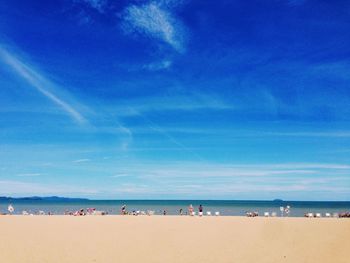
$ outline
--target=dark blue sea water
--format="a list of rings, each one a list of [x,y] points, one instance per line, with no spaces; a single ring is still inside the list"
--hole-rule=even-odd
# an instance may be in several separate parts
[[[79,209],[94,208],[106,211],[110,214],[119,214],[121,206],[125,203],[128,211],[138,210],[142,211],[151,210],[155,211],[155,214],[162,214],[165,209],[168,215],[178,215],[181,208],[186,212],[189,205],[192,204],[197,212],[200,204],[204,207],[204,212],[209,211],[213,212],[219,211],[221,215],[232,215],[236,216],[243,215],[248,211],[257,211],[261,216],[265,212],[276,212],[279,217],[281,214],[280,207],[289,205],[291,207],[290,216],[302,216],[307,212],[321,213],[323,214],[327,212],[332,213],[337,213],[350,211],[350,202],[322,202],[300,201],[241,201],[237,200],[233,201],[221,200],[100,200],[66,201],[53,201],[31,200],[16,200],[11,202],[15,209],[15,214],[21,214],[23,210],[27,211],[34,214],[41,210],[46,213],[51,212],[54,214],[64,214],[65,211],[75,211]],[[8,201],[0,201],[0,212],[3,213],[7,212]]]

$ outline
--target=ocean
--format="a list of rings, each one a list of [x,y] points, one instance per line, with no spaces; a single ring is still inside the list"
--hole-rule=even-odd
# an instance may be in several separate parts
[[[163,214],[164,209],[168,215],[178,215],[181,208],[185,212],[191,203],[197,213],[198,207],[201,203],[204,209],[204,213],[208,211],[214,212],[219,211],[222,216],[244,216],[247,211],[257,211],[261,216],[265,212],[276,212],[278,216],[281,216],[280,207],[289,205],[291,207],[289,216],[298,217],[303,216],[306,212],[321,213],[338,213],[350,211],[350,202],[328,202],[322,201],[318,202],[312,201],[264,201],[226,200],[90,200],[68,201],[55,201],[33,200],[13,200],[11,203],[15,209],[14,214],[21,214],[23,210],[35,214],[40,210],[46,213],[50,212],[54,214],[64,214],[65,211],[75,211],[80,209],[93,208],[105,211],[113,215],[120,214],[120,207],[125,204],[127,207],[127,211],[142,211],[153,210],[157,214]],[[0,201],[0,213],[6,213],[9,202]]]

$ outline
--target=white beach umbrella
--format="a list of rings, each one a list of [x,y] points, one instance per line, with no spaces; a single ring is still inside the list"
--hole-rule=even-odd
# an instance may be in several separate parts
[[[10,204],[8,207],[8,212],[12,214],[14,211],[14,207]]]

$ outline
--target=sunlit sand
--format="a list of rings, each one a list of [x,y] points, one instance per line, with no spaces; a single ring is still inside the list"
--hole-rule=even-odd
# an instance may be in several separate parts
[[[350,245],[350,220],[346,219],[326,218],[276,218],[216,217],[162,216],[88,216],[84,217],[62,216],[0,216],[0,229],[1,237],[0,241],[1,261],[8,263],[17,262],[21,263],[28,262],[38,263],[43,262],[75,262],[189,262],[264,262],[268,263],[277,262],[312,262],[323,263],[330,262],[345,263],[349,262],[348,252]]]

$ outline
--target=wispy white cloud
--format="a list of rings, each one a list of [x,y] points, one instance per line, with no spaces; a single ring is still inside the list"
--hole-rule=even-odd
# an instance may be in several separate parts
[[[133,135],[132,130],[120,124],[119,125],[117,130],[123,134],[127,135],[126,136],[123,141],[121,145],[121,149],[125,151],[125,149],[126,151],[133,140]]]
[[[123,194],[134,197],[156,196],[163,195],[183,196],[183,198],[207,198],[211,196],[219,198],[253,197],[252,193],[272,199],[278,197],[285,199],[292,197],[295,198],[298,192],[299,199],[302,198],[313,199],[313,193],[323,193],[323,198],[333,200],[332,196],[335,194],[343,198],[350,193],[348,173],[350,169],[350,165],[346,164],[312,163],[259,164],[253,165],[248,164],[236,165],[191,163],[183,163],[153,164],[142,163],[125,169],[134,177],[137,175],[137,181],[130,181],[130,183],[119,185],[115,192],[123,197]]]
[[[229,178],[256,177],[272,177],[287,176],[312,175],[318,173],[314,170],[290,169],[278,169],[268,169],[248,167],[244,168],[228,167],[217,165],[209,166],[205,166],[201,168],[199,166],[187,167],[182,168],[180,167],[151,169],[150,171],[144,170],[144,176],[151,178],[173,178],[185,178],[192,180],[196,178],[213,178],[217,180],[221,178],[221,179],[225,180]]]
[[[42,174],[40,173],[24,173],[22,174],[17,174],[18,177],[34,177],[39,176]]]
[[[76,163],[88,162],[91,160],[89,159],[76,159],[78,160],[74,160],[71,162]]]
[[[254,178],[255,181],[258,177],[265,178],[270,177],[275,179],[278,178],[282,178],[289,179],[294,177],[299,178],[324,178],[325,174],[327,178],[332,178],[337,175],[342,176],[350,170],[350,165],[346,164],[318,163],[291,163],[269,164],[227,164],[191,163],[181,162],[183,163],[155,164],[140,163],[140,166],[134,165],[131,167],[124,167],[124,170],[138,176],[147,178],[170,179],[174,179],[178,180],[180,178],[187,180],[196,180],[202,178],[221,178],[225,180],[231,178]]]
[[[18,181],[6,180],[0,180],[0,192],[4,195],[16,196],[33,195],[67,195],[71,196],[78,195],[93,195],[98,193],[98,191],[94,189],[90,189],[82,187],[71,186],[65,185],[51,185],[32,183]]]
[[[285,199],[292,196],[302,198],[313,199],[313,193],[323,193],[322,198],[331,200],[334,194],[343,198],[349,195],[349,187],[350,179],[348,175],[350,170],[350,165],[339,163],[295,163],[249,164],[219,164],[203,162],[136,162],[120,162],[119,167],[109,166],[106,174],[106,167],[92,168],[92,172],[111,177],[104,184],[98,186],[94,189],[87,189],[84,185],[74,186],[57,186],[15,181],[0,180],[0,192],[11,195],[21,195],[30,194],[41,195],[46,194],[50,195],[54,194],[101,196],[124,198],[133,198],[158,197],[162,195],[167,197],[200,198],[237,198],[257,196],[272,198],[279,197]],[[90,167],[86,171],[91,171]]]
[[[180,96],[167,96],[142,99],[129,99],[126,101],[119,101],[117,106],[112,106],[106,111],[111,112],[116,112],[117,116],[121,117],[130,116],[138,116],[146,123],[146,128],[141,132],[155,132],[161,135],[174,144],[179,149],[187,151],[197,159],[202,159],[198,154],[178,140],[165,129],[146,116],[145,113],[155,111],[192,111],[206,109],[222,110],[231,108],[233,107],[213,94],[206,94],[192,93],[187,96],[186,95]],[[103,131],[105,132],[112,133],[117,132],[126,134],[127,136],[122,145],[122,149],[125,150],[132,141],[132,132],[135,128],[126,128],[121,125],[118,129],[106,127]],[[139,131],[141,129],[135,129]]]
[[[130,175],[126,173],[123,173],[119,174],[115,174],[109,177],[114,178],[119,178],[130,177]]]
[[[327,163],[326,163],[286,163],[282,164],[275,164],[257,165],[254,166],[258,167],[272,168],[279,169],[283,168],[288,169],[336,169],[341,170],[346,169],[350,169],[350,165],[348,164]],[[255,165],[250,165],[253,166]]]
[[[28,63],[24,62],[24,60],[17,57],[5,49],[0,45],[0,59],[21,77],[29,83],[33,87],[38,91],[45,96],[50,100],[57,105],[73,118],[76,122],[83,123],[87,121],[83,116],[75,107],[56,95],[51,90],[59,89],[58,85],[57,85],[48,79],[42,74],[36,70]]]
[[[226,198],[232,199],[232,197],[246,195],[253,192],[259,192],[263,194],[268,194],[271,199],[285,195],[288,196],[292,193],[309,192],[311,195],[317,191],[318,193],[322,192],[327,196],[325,200],[333,200],[331,196],[335,194],[348,194],[349,190],[347,187],[341,186],[330,187],[316,184],[310,185],[291,184],[289,185],[259,185],[239,183],[229,185],[225,184],[205,185],[191,185],[193,184],[187,185],[175,186],[160,188],[154,188],[144,185],[130,185],[121,187],[113,191],[117,194],[127,194],[130,196],[152,196],[167,195],[171,194],[180,195],[184,198],[201,198],[211,196],[218,198],[226,197]],[[308,200],[313,200],[312,196],[310,196]]]
[[[342,138],[346,138],[350,137],[350,132],[348,131],[328,131],[324,132],[266,132],[261,134],[276,136],[298,137],[333,137],[338,138],[336,137]]]
[[[161,60],[163,61],[155,62],[148,64],[144,65],[143,68],[151,71],[155,71],[168,69],[172,64],[172,61],[170,60]]]
[[[312,137],[319,138],[317,137],[338,138],[350,138],[350,132],[345,131],[333,132],[329,131],[323,132],[276,132],[260,131],[242,130],[238,130],[234,128],[230,127],[225,128],[201,127],[190,126],[188,127],[173,127],[163,127],[164,131],[172,133],[205,135],[212,136],[216,135],[225,136],[231,135],[229,136],[238,138],[253,137],[269,137],[273,136],[284,137]],[[130,127],[134,132],[147,134],[152,132],[149,127],[142,127],[138,126],[136,127]],[[135,115],[135,112],[129,111],[131,112],[125,112],[125,116],[131,115]],[[173,108],[177,111],[178,109]],[[103,131],[108,131],[107,129]]]
[[[158,2],[152,2],[140,5],[129,5],[124,11],[122,15],[123,21],[122,27],[126,33],[140,33],[149,37],[160,40],[174,48],[176,50],[180,52],[184,51],[185,33],[184,27],[178,18],[173,13],[170,5],[162,1]]]
[[[178,95],[168,96],[156,96],[149,98],[137,98],[125,100],[119,100],[117,106],[114,105],[110,107],[106,106],[106,110],[111,111],[118,112],[118,116],[130,116],[137,115],[148,112],[165,111],[192,111],[209,109],[216,110],[228,110],[233,109],[236,107],[215,94],[208,93],[208,94],[191,93],[191,94]]]

